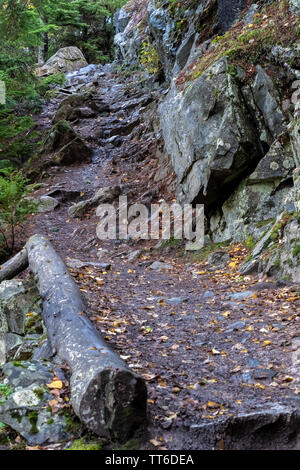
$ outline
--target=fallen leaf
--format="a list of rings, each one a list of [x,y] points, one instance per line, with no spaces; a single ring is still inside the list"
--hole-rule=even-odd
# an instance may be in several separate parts
[[[61,389],[63,388],[63,384],[61,380],[55,380],[49,384],[47,384],[47,387],[51,389]]]

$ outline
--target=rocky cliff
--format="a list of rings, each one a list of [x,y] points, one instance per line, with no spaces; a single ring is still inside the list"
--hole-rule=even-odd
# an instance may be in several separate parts
[[[164,147],[164,157],[171,162],[177,178],[177,199],[182,203],[204,203],[207,220],[207,235],[212,242],[243,241],[254,249],[242,269],[244,273],[258,270],[294,281],[300,281],[300,204],[299,200],[300,130],[300,59],[299,24],[300,0],[267,1],[228,0],[136,1],[132,0],[115,15],[117,60],[128,67],[141,68],[151,79],[150,83],[165,83],[168,88],[167,94],[162,94],[157,110]]]

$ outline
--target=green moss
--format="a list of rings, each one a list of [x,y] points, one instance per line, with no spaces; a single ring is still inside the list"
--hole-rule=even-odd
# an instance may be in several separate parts
[[[85,450],[93,451],[97,450],[101,450],[101,444],[96,442],[88,442],[83,438],[81,439],[75,440],[72,445],[72,446],[65,450],[80,450],[78,451]]]
[[[43,400],[45,391],[43,388],[40,387],[33,390],[33,391],[36,396],[41,400]]]
[[[256,225],[258,228],[263,227],[272,223],[274,223],[274,218],[270,218],[272,219],[269,219],[257,222]]]
[[[246,257],[245,262],[249,262],[251,260],[253,256],[252,257],[252,253],[251,253]]]
[[[190,68],[180,74],[177,79],[177,84],[181,84],[187,81],[196,79],[202,75],[213,63],[224,57],[228,57],[232,65],[244,63],[252,66],[266,61],[266,56],[273,45],[278,44],[284,47],[288,47],[296,43],[299,39],[299,28],[297,23],[287,29],[285,25],[291,17],[288,0],[282,0],[279,2],[272,2],[266,9],[267,22],[262,13],[255,15],[255,21],[251,24],[244,27],[241,23],[228,31],[222,36],[218,36],[212,41],[214,47],[210,48],[208,52],[204,54],[192,64]],[[296,53],[296,64],[299,60]],[[279,5],[284,12],[280,11]]]
[[[168,240],[164,240],[162,243],[162,248],[169,247],[173,247],[179,244],[181,240],[177,239],[176,239],[173,237],[172,237]]]
[[[82,426],[80,420],[75,416],[71,416],[69,412],[66,412],[64,413],[66,425],[66,432],[67,432],[74,436],[78,435],[78,434],[82,428]]]
[[[50,425],[54,423],[54,419],[52,418],[48,420],[47,423],[49,425]]]
[[[12,413],[10,414],[12,418],[18,421],[18,423],[21,423],[22,419],[22,415],[18,412],[16,411],[12,411],[14,412],[10,412]]]
[[[255,247],[256,243],[253,236],[252,235],[248,237],[245,241],[246,246],[251,249],[253,249]]]
[[[25,323],[24,328],[25,334],[42,334],[43,332],[43,328],[41,323],[41,319],[40,315],[34,312],[28,318]]]
[[[31,425],[30,434],[32,434],[33,435],[38,433],[39,431],[37,427],[38,413],[37,411],[32,411],[28,413],[27,416]]]
[[[0,384],[0,405],[4,403],[4,402],[8,397],[10,395],[13,393],[13,388],[12,388],[9,386],[4,384]]]
[[[300,244],[297,244],[293,249],[293,257],[297,257],[300,252]]]
[[[22,361],[13,361],[13,365],[16,367],[26,368],[26,367],[23,363]]]
[[[204,246],[204,247],[196,252],[186,253],[184,254],[187,256],[192,260],[190,261],[202,261],[206,260],[209,255],[215,251],[221,248],[227,247],[231,244],[231,240],[227,240],[227,241],[219,243],[212,243],[209,245]]]

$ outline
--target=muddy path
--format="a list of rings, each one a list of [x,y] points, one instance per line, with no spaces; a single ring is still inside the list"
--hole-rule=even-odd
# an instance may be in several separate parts
[[[64,201],[53,211],[33,215],[21,235],[25,238],[34,233],[41,233],[49,239],[67,264],[90,307],[91,320],[108,342],[136,372],[146,379],[148,391],[148,421],[138,435],[140,449],[268,449],[299,448],[299,416],[297,421],[295,410],[299,401],[299,351],[300,287],[253,276],[241,277],[237,269],[249,251],[242,245],[226,246],[221,249],[230,255],[224,265],[208,264],[203,258],[203,253],[185,254],[183,244],[170,242],[157,245],[157,241],[99,241],[96,236],[97,217],[93,208],[87,211],[81,219],[70,217],[68,210],[73,203],[90,198],[99,188],[119,185],[131,201],[156,202],[163,198],[170,202],[173,198],[173,173],[166,167],[157,178],[159,164],[158,137],[149,123],[149,117],[162,90],[152,92],[138,88],[133,80],[119,79],[107,69],[98,72],[95,96],[110,105],[109,112],[87,119],[79,119],[72,125],[93,151],[93,162],[67,166],[51,167],[35,195],[39,196],[58,189],[79,192],[77,199]],[[38,118],[38,124],[43,131],[48,130],[59,103],[67,95],[61,94],[50,102]],[[91,265],[79,268],[71,261],[75,259],[85,262],[108,262],[112,267],[104,273]],[[81,77],[75,74],[68,89],[77,92]],[[153,261],[165,263],[161,269],[153,269]]]

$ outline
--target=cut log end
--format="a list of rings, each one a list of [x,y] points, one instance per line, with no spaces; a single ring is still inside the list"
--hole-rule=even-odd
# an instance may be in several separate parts
[[[95,377],[90,382],[84,394],[84,398],[80,402],[80,408],[78,411],[78,415],[83,422],[99,436],[108,437],[123,442],[131,436],[132,432],[146,422],[146,414],[147,392],[145,381],[129,370],[104,369]],[[77,403],[72,403],[75,410]]]

